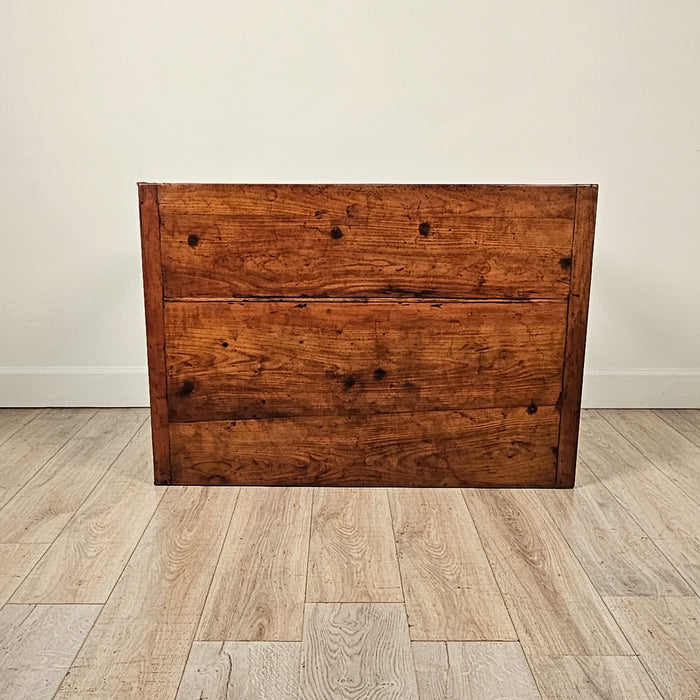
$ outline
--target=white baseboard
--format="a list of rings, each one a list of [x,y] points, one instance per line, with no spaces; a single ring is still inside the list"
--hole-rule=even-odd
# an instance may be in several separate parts
[[[0,407],[140,407],[149,405],[147,370],[143,367],[42,367],[30,368],[20,367],[16,368],[0,368]]]
[[[50,367],[20,368],[0,368],[0,407],[88,406],[99,407],[147,406],[149,402],[147,372],[144,367]],[[585,375],[582,401],[584,408],[700,408],[700,369],[634,369],[630,370],[588,370]]]
[[[627,370],[586,370],[584,378],[582,404],[584,408],[700,408],[700,369],[657,369],[642,368]]]

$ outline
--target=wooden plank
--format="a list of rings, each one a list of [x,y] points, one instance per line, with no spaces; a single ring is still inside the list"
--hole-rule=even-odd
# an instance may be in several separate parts
[[[473,408],[554,405],[560,397],[566,308],[565,303],[402,303],[380,302],[366,304],[258,302],[168,302],[165,313],[168,372],[168,399],[171,421],[190,421],[287,417],[334,413],[363,414]]]
[[[372,218],[307,214],[307,218],[286,215],[274,216],[164,214],[162,220],[162,274],[165,297],[172,299],[192,297],[359,297],[554,298],[565,299],[569,292],[573,225],[570,219],[465,217],[443,212],[437,214],[393,217],[382,211],[376,211]]]
[[[633,410],[606,410],[599,413],[666,475],[672,481],[697,503],[700,504],[700,448],[685,437],[672,427],[649,411]]]
[[[677,571],[628,512],[582,462],[579,462],[576,490],[538,491],[537,496],[574,552],[599,593],[603,595],[694,595],[692,591]]]
[[[29,423],[41,413],[43,409],[37,408],[21,408],[17,409],[0,409],[0,445],[7,441],[9,438],[21,428]]]
[[[567,488],[574,486],[576,461],[586,336],[597,198],[597,184],[577,187],[571,278],[563,376],[562,407],[558,453],[557,486]]]
[[[306,601],[313,602],[403,602],[403,595],[387,495],[385,489],[344,489],[325,488],[315,490],[308,567]]]
[[[171,425],[173,476],[176,483],[194,483],[254,485],[409,486],[553,486],[556,459],[552,450],[556,445],[559,415],[554,407],[543,406],[533,415],[525,408],[448,412],[436,411],[368,416],[283,418],[263,420],[177,423]]]
[[[700,448],[700,410],[683,410],[665,409],[653,411],[655,415],[660,418]]]
[[[292,641],[301,639],[306,574],[312,501],[312,492],[307,489],[242,489],[201,619],[197,635],[197,640]]]
[[[693,576],[693,572],[700,572],[700,534],[697,527],[700,517],[700,507],[654,465],[603,418],[597,412],[585,411],[581,425],[581,455],[583,460],[607,487],[614,497],[632,516],[657,546],[693,586],[696,592],[700,594],[700,577]]]
[[[227,184],[159,184],[158,190],[161,213],[170,214],[233,215],[243,217],[275,218],[292,216],[336,219],[381,216],[397,220],[422,220],[438,215],[484,217],[559,218],[572,219],[575,213],[576,185],[409,185]]]
[[[481,700],[500,700],[504,698],[517,698],[521,700],[539,700],[540,697],[521,647],[517,642],[412,642],[420,700],[463,700],[467,698],[477,698]]]
[[[415,640],[498,640],[517,639],[512,624],[475,528],[459,491],[424,489],[391,489],[389,493],[411,637]]]
[[[52,542],[60,532],[133,436],[146,417],[144,409],[103,409],[95,414],[65,446],[41,469],[26,484],[0,512],[0,536],[6,542],[29,543]]]
[[[14,433],[0,448],[0,485],[14,493],[35,475],[72,437],[96,413],[96,409],[45,409],[37,418]]]
[[[14,603],[104,603],[125,566],[165,491],[153,485],[150,425],[146,422],[50,547],[13,597]]]
[[[582,656],[530,656],[528,659],[542,696],[543,700],[599,700],[603,698],[628,698],[636,700],[661,700],[661,696],[636,656]]]
[[[543,654],[626,655],[631,653],[629,646],[600,597],[542,505],[531,491],[503,491],[463,490],[463,494],[482,541],[522,645],[527,654]]]
[[[189,657],[176,700],[252,700],[256,699],[275,700],[297,700],[298,694],[301,642],[194,642]]]
[[[236,499],[238,490],[191,488],[168,490],[105,606],[58,692],[55,698],[111,697],[148,698],[152,700],[169,700],[175,696]]]
[[[100,606],[73,606],[65,605],[49,606],[7,605],[0,610],[0,698],[30,698],[34,700],[51,700],[85,638],[100,610]]]
[[[160,235],[160,221],[157,185],[138,183],[139,193],[143,277],[144,289],[151,415],[151,421],[155,482],[159,484],[170,484],[170,464],[167,402],[164,322]]]
[[[390,603],[317,603],[307,604],[302,653],[302,664],[299,696],[307,700],[378,698],[389,700],[418,700],[417,687],[404,608],[402,604]]]
[[[636,597],[612,597],[604,600],[621,626],[654,682],[663,695],[668,698],[689,699],[700,697],[700,666],[698,662],[698,650],[700,646],[700,599],[696,597],[689,598],[683,597],[648,598]]]
[[[47,543],[32,544],[0,543],[0,588],[0,609],[9,599],[42,556],[49,546]]]

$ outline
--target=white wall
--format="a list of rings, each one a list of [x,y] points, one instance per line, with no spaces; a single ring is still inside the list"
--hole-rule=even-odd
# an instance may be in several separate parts
[[[4,0],[0,7],[0,404],[141,404],[147,401],[136,181],[315,182],[600,183],[600,196],[587,360],[586,403],[592,405],[700,406],[700,95],[698,87],[700,5],[694,0],[568,0],[416,1],[210,0],[192,1]]]

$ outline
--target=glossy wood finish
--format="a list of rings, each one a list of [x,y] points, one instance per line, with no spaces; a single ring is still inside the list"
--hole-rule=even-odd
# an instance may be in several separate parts
[[[166,366],[164,340],[165,329],[163,305],[164,298],[161,265],[160,220],[157,185],[139,183],[139,192],[143,279],[144,289],[148,362],[154,471],[155,482],[159,484],[170,484],[170,458],[166,377]]]
[[[181,484],[402,486],[569,486],[573,485],[597,186],[453,185],[140,185],[141,214],[156,482]],[[513,409],[533,415],[528,438],[522,435]],[[464,442],[454,441],[455,412],[464,413]],[[484,417],[494,430],[486,429],[483,449],[472,440]],[[496,432],[505,449],[495,451],[489,443]],[[379,470],[372,466],[378,447],[385,465]],[[274,441],[262,438],[267,430],[275,433]],[[356,437],[371,432],[371,443]],[[349,469],[359,457],[361,469]]]
[[[291,304],[286,302],[172,302],[166,305],[166,342],[168,365],[168,398],[171,422],[307,416],[366,415],[502,407],[553,406],[558,400],[561,389],[566,303],[406,303],[380,302],[363,304],[318,302]]]
[[[585,350],[595,222],[597,202],[597,185],[577,186],[576,211],[573,245],[571,278],[566,331],[566,346],[563,370],[563,381],[556,486],[570,488],[574,485]]]
[[[101,410],[94,425],[70,439],[50,465],[47,498],[71,514],[66,528],[56,534],[54,518],[40,498],[25,502],[37,510],[26,522],[47,521],[45,543],[0,542],[0,656],[10,660],[0,671],[0,697],[50,697],[61,682],[58,698],[174,699],[234,697],[417,697],[537,697],[522,655],[523,651],[542,698],[696,698],[700,684],[697,657],[699,505],[604,418],[608,412],[584,412],[580,444],[581,478],[574,491],[480,491],[397,489],[385,490],[153,487],[144,410]],[[40,592],[43,602],[80,591],[104,591],[117,578],[101,610],[99,605],[30,605],[6,603],[8,596]],[[26,454],[29,468],[52,436],[39,415],[36,419],[37,451],[31,449],[31,422],[18,429],[28,445],[11,453]],[[116,427],[130,424],[133,439],[103,474],[94,457],[111,451]],[[151,518],[137,514],[148,491],[164,494]],[[668,433],[674,468],[682,474],[677,438]],[[217,638],[194,642],[204,620]],[[382,597],[383,586],[396,602],[360,602],[362,596]],[[626,412],[618,417],[646,426],[642,413]],[[76,475],[83,473],[84,502],[75,498]],[[57,444],[66,424],[52,411]],[[281,630],[291,641],[255,641]],[[421,627],[436,639],[415,642]],[[66,487],[62,497],[56,490],[64,472]],[[454,642],[467,631],[480,638]],[[465,499],[476,515],[476,528],[468,515]],[[340,601],[309,600],[333,596]],[[357,575],[342,569],[358,566]]]
[[[555,408],[544,406],[532,415],[526,407],[464,411],[435,411],[365,416],[280,418],[261,420],[173,423],[170,427],[174,479],[181,484],[283,485],[301,480],[308,484],[331,486],[401,486],[407,484],[420,484],[424,486],[551,486],[556,469],[555,447],[558,433],[558,414]]]
[[[484,217],[462,216],[447,212],[434,216],[413,212],[392,217],[379,210],[372,214],[337,217],[309,212],[305,217],[282,214],[277,218],[261,213],[254,215],[162,215],[163,279],[166,298],[211,297],[394,297],[567,298],[571,269],[560,261],[571,258],[571,219]]]

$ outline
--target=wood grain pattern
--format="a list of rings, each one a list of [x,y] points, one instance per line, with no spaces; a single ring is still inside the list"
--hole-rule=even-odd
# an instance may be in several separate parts
[[[140,697],[155,700],[170,700],[175,696],[235,502],[238,490],[192,488],[168,490],[82,648],[55,698],[89,698]]]
[[[413,642],[411,646],[416,668],[420,700],[463,700],[467,698],[477,698],[481,700],[501,700],[505,698],[517,698],[521,700],[539,700],[540,696],[529,669],[521,647],[517,642]]]
[[[673,410],[665,409],[653,411],[655,415],[660,418],[697,446],[700,447],[700,410]]]
[[[0,543],[0,608],[5,604],[49,547],[48,543],[31,544],[23,543]]]
[[[161,263],[160,220],[157,185],[138,183],[139,194],[142,260],[147,340],[152,438],[154,461],[154,481],[159,484],[170,484],[170,466],[166,376],[166,369],[164,341],[165,336]]]
[[[96,412],[95,409],[45,409],[37,418],[14,433],[0,448],[0,507],[39,471]]]
[[[361,304],[346,303],[224,302],[171,302],[166,305],[166,340],[168,371],[168,401],[171,421],[192,421],[286,417],[333,414],[352,415],[451,409],[555,405],[561,392],[561,369],[564,353],[565,303],[501,303],[445,304],[380,302]]]
[[[404,608],[400,603],[366,603],[324,604],[307,604],[302,653],[302,665],[299,695],[307,700],[358,700],[362,698],[380,698],[387,700],[418,700],[418,695]]]
[[[104,603],[109,595],[162,497],[165,491],[152,484],[152,469],[150,424],[146,422],[50,547],[13,597],[14,603]]]
[[[301,642],[194,642],[177,695],[177,700],[277,700],[297,700],[298,695]]]
[[[0,512],[0,537],[7,542],[37,543],[53,541],[129,441],[146,418],[146,411],[139,409],[106,409],[95,414],[65,446],[39,470]]]
[[[496,486],[500,485],[552,486],[557,462],[553,450],[556,445],[559,415],[555,408],[544,406],[531,415],[525,407],[514,409],[487,409],[457,412],[438,411],[367,416],[282,418],[263,420],[175,423],[170,426],[174,478],[181,484],[208,483],[212,484],[267,485],[309,484],[335,486]]]
[[[463,493],[510,613],[518,636],[526,654],[546,654],[623,655],[632,654],[628,644],[574,555],[565,543],[546,511],[531,491],[504,491],[464,490]]]
[[[34,700],[51,699],[71,664],[100,610],[100,606],[51,606],[7,605],[0,610],[0,697],[16,699],[27,698]]]
[[[45,409],[35,408],[21,408],[17,409],[0,409],[0,446],[21,428],[26,425],[39,415]]]
[[[403,602],[403,595],[387,495],[385,489],[327,489],[315,490],[308,566],[306,600],[310,602]]]
[[[611,700],[627,698],[637,700],[661,700],[661,696],[637,657],[627,656],[530,656],[528,659],[542,696],[542,700],[599,700],[604,697]]]
[[[579,463],[576,489],[553,492],[538,492],[537,496],[576,555],[598,592],[604,595],[694,595],[692,591],[673,566],[625,509],[583,463]]]
[[[385,217],[389,220],[410,220],[423,221],[426,217],[449,214],[456,217],[574,218],[577,186],[567,185],[398,185],[336,184],[332,185],[300,184],[159,184],[158,191],[160,210],[165,214],[208,215],[228,215],[269,218],[293,216],[318,218],[315,212],[334,221],[342,218]]]
[[[295,641],[301,638],[312,499],[310,489],[280,489],[245,489],[241,491],[201,619],[197,635],[197,640]]]
[[[696,597],[688,598],[669,597],[663,598],[613,597],[605,600],[657,687],[666,697],[681,700],[690,700],[700,697],[700,666],[698,662],[698,650],[700,646],[700,599]]]
[[[574,231],[570,293],[569,297],[565,355],[563,373],[562,407],[558,453],[557,487],[572,488],[575,479],[576,459],[587,324],[597,198],[597,185],[577,186],[576,211]]]
[[[613,427],[598,412],[586,411],[583,416],[581,426],[581,454],[584,461],[596,474],[617,500],[632,516],[657,546],[693,586],[696,592],[700,594],[700,577],[692,575],[700,571],[700,533],[697,526],[700,521],[700,507]]]
[[[283,214],[265,216],[164,214],[162,220],[162,254],[164,294],[169,299],[196,297],[347,297],[566,298],[569,290],[573,224],[571,220],[540,218],[467,217],[446,213],[420,216],[416,206],[411,214],[392,217],[378,210],[372,218],[360,215],[338,217],[310,212],[305,217]]]
[[[391,489],[389,493],[411,638],[415,640],[459,640],[516,639],[512,624],[471,518],[459,491],[422,489]]]
[[[672,427],[649,411],[632,411],[606,410],[599,413],[620,432],[669,478],[700,505],[700,448],[685,437]]]

